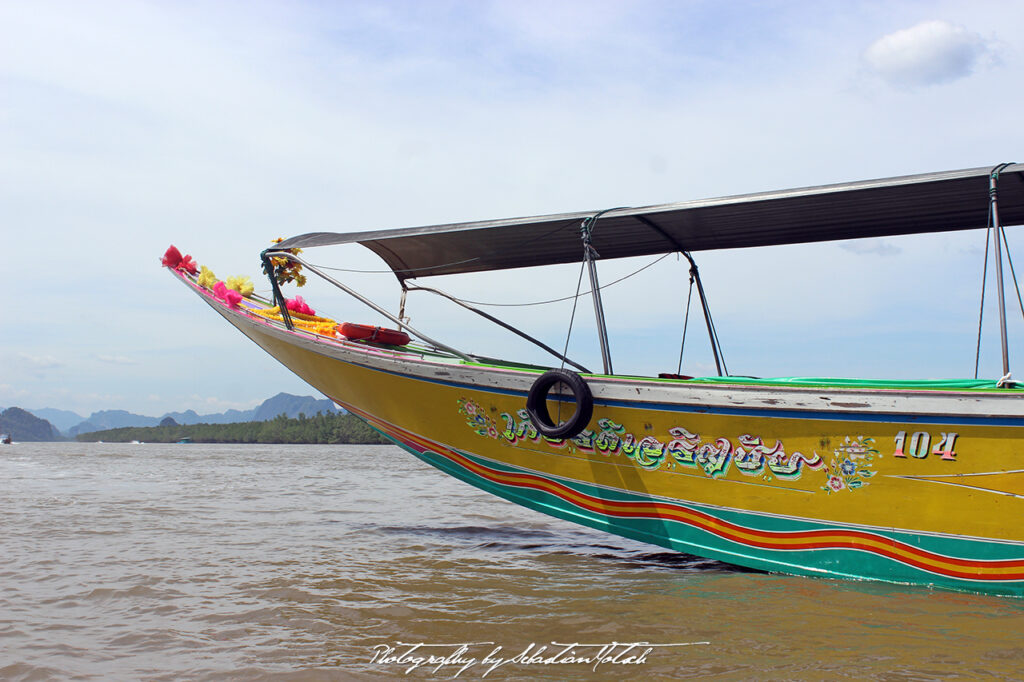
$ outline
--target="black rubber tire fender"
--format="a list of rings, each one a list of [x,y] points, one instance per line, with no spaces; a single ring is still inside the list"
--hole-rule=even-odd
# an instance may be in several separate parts
[[[564,369],[552,369],[541,375],[532,385],[526,401],[526,409],[532,422],[540,434],[550,439],[569,439],[575,437],[587,427],[593,415],[593,398],[590,388],[584,379],[574,372]],[[552,388],[559,383],[564,384],[570,388],[576,404],[576,410],[568,420],[556,425],[550,415],[547,405],[548,396]]]

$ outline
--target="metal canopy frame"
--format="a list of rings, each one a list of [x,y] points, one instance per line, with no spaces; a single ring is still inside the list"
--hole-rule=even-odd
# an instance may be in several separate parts
[[[399,279],[563,263],[580,263],[579,225],[601,212],[600,229],[592,236],[592,247],[605,259],[688,251],[750,247],[985,228],[988,224],[988,207],[982,198],[988,190],[991,167],[986,167],[640,207],[581,212],[378,231],[342,233],[318,232],[295,236],[277,245],[281,250],[358,242],[381,256]],[[1003,225],[1024,224],[1024,165],[1014,163],[1000,170],[999,210]]]
[[[391,268],[403,287],[403,309],[407,278],[576,262],[580,261],[579,243],[572,237],[578,228],[583,244],[583,262],[589,274],[604,373],[613,374],[611,354],[596,267],[596,259],[682,252],[689,261],[697,284],[719,375],[723,375],[719,345],[691,251],[762,246],[987,228],[996,233],[995,254],[1004,383],[1010,376],[1000,238],[1001,223],[1024,224],[1024,165],[1006,163],[999,166],[924,174],[643,207],[353,233],[312,232],[287,239],[261,255],[267,270],[269,253],[286,257],[303,265],[429,343],[470,361],[471,357],[422,335],[394,316],[287,251],[291,249],[357,242],[378,254]],[[568,359],[532,337],[487,314],[471,309],[563,359]],[[271,269],[269,274],[277,302],[284,303]],[[987,188],[989,205],[978,199]],[[287,327],[292,327],[281,305]],[[1001,176],[1008,181],[997,188]]]

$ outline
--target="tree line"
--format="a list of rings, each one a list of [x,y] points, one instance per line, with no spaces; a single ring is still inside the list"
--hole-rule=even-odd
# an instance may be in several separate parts
[[[289,418],[282,414],[268,421],[221,424],[201,424],[185,425],[171,424],[152,427],[128,427],[78,434],[75,439],[80,442],[129,442],[174,443],[187,439],[196,443],[271,443],[294,444],[387,444],[391,442],[354,415],[348,414],[326,414],[318,413],[310,418],[301,413],[298,418]]]

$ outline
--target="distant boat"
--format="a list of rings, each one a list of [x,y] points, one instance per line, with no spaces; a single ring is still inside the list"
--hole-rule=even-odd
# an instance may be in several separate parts
[[[3,433],[5,434],[0,434],[0,444],[7,445],[12,444],[12,440],[9,434]]]
[[[177,444],[190,444],[193,442],[191,437],[183,437],[177,441]]]
[[[767,379],[728,376],[692,252],[987,228],[993,246],[1002,326],[1005,332],[1002,278],[1006,238],[999,224],[1024,225],[1024,165],[1006,165],[650,206],[369,232],[314,233],[293,237],[260,254],[274,300],[239,294],[201,276],[194,261],[169,248],[163,263],[232,325],[318,390],[423,461],[456,478],[531,509],[637,540],[757,569],[808,576],[879,580],[1024,597],[1024,387],[1010,378],[1006,334],[1002,333],[1003,375],[986,380],[908,381],[792,377]],[[697,379],[671,372],[650,378],[614,373],[595,259],[677,253],[689,261],[719,375]],[[494,316],[411,279],[573,262],[589,274],[603,371],[591,371]],[[409,289],[437,293],[538,345],[560,360],[548,366],[534,366],[462,352],[409,327],[405,309]],[[297,255],[297,249],[358,242],[387,262],[402,288],[398,313],[375,304]],[[419,340],[411,344],[384,341],[381,329],[355,340],[335,320],[315,315],[299,297],[287,301],[279,287],[301,278],[300,267],[332,283]],[[899,338],[945,333],[946,319],[933,330],[905,329],[890,319],[887,332]],[[555,298],[543,277],[524,280],[519,290]],[[686,289],[686,277],[659,287]],[[771,277],[770,254],[762,277]],[[380,476],[391,461],[378,461]]]

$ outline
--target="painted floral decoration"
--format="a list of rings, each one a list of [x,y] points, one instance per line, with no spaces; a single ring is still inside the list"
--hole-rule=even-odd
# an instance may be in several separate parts
[[[465,416],[468,425],[479,435],[486,436],[495,439],[499,437],[500,433],[493,418],[487,417],[482,407],[473,400],[464,398],[458,399],[459,413]]]
[[[874,476],[877,472],[873,470],[874,459],[879,455],[879,451],[874,446],[874,439],[861,436],[851,438],[847,436],[841,446],[835,449],[831,463],[826,471],[827,479],[822,489],[830,495],[845,490],[853,491],[869,484],[868,479]]]

